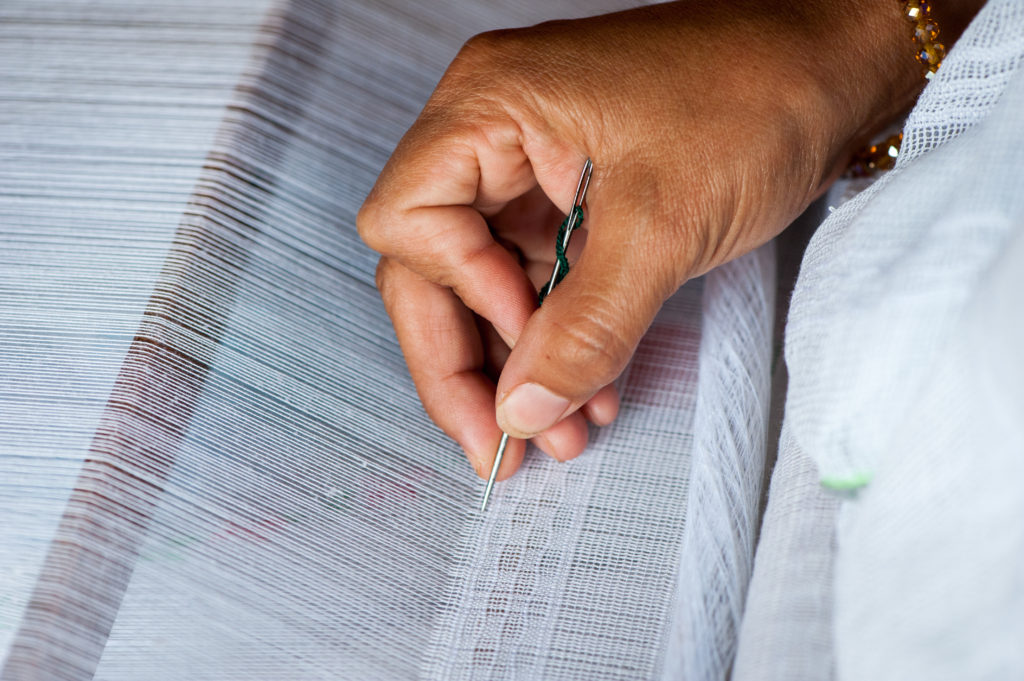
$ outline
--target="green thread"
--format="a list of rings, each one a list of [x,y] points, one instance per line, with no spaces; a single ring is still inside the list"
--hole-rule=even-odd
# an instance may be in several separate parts
[[[820,479],[820,484],[824,487],[834,490],[841,491],[851,491],[865,486],[870,483],[873,475],[869,472],[857,472],[845,477],[825,477]]]
[[[542,304],[547,295],[567,274],[569,270],[569,262],[566,255],[567,240],[566,233],[575,230],[583,223],[583,212],[581,206],[574,206],[560,225],[556,238],[556,261],[558,265],[557,273],[550,287],[546,283],[539,292],[539,303]]]

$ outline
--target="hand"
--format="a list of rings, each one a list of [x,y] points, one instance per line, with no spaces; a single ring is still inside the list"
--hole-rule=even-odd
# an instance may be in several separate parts
[[[540,448],[561,461],[578,455],[586,445],[586,418],[602,426],[615,418],[619,402],[611,383],[622,371],[664,300],[687,280],[754,248],[782,230],[838,174],[854,146],[912,102],[920,77],[898,3],[722,2],[691,0],[587,19],[480,35],[466,44],[388,163],[358,216],[359,233],[382,255],[376,279],[424,406],[441,428],[462,445],[478,474],[486,478],[502,428],[516,438],[533,438]],[[567,211],[585,158],[595,162],[584,229],[574,237],[576,261],[568,276],[538,310],[537,291],[551,273],[556,228]],[[509,476],[522,461],[522,440],[511,442],[498,479]]]

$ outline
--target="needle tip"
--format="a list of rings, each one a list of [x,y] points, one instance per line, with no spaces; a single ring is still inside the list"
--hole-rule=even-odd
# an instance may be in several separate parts
[[[507,433],[503,433],[494,461],[484,493],[483,500],[481,506],[481,513],[485,511],[489,497],[493,487],[508,441],[509,437]]]

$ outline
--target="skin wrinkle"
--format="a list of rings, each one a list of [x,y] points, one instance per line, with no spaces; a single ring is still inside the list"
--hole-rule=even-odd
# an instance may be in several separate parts
[[[454,264],[452,269],[458,272],[472,271],[478,269],[491,269],[488,265],[492,258],[501,258],[507,256],[515,256],[495,241],[482,242],[479,247],[463,251],[457,256],[458,260]],[[459,288],[458,281],[448,284],[458,296]]]
[[[460,275],[470,272],[495,270],[487,264],[488,259],[500,270],[500,260],[506,260],[505,264],[514,267],[514,256],[494,241],[484,241],[482,233],[480,245],[474,249],[459,248],[458,241],[454,247],[449,247],[448,242],[456,238],[455,234],[450,232],[437,232],[427,238],[443,241],[442,245],[430,251],[444,253],[447,259],[440,259],[431,266],[420,268],[434,281],[452,289],[459,298],[470,307],[479,307],[480,293],[477,289],[480,285],[473,283],[474,289],[470,289],[467,282],[459,279]],[[502,305],[505,312],[500,319],[496,318],[492,320],[498,325],[503,336],[511,341],[517,334],[514,330],[519,327],[519,323],[510,323],[517,315],[509,309],[507,305]],[[504,289],[510,292],[524,288],[509,281]],[[504,279],[499,272],[494,271],[489,278],[493,283]]]
[[[443,257],[433,259],[421,264],[416,268],[424,277],[441,285],[454,289],[459,266],[464,263],[466,250],[465,235],[460,242],[459,235],[453,232],[436,231],[428,234],[420,234],[417,241],[423,245],[417,250],[426,253],[443,254]],[[481,249],[489,245],[481,240],[480,245],[474,248]],[[429,207],[417,211],[431,210],[438,207]],[[402,257],[398,254],[397,259],[406,264]]]
[[[575,367],[586,366],[597,381],[604,385],[612,382],[624,368],[621,358],[631,356],[631,348],[625,347],[616,327],[621,324],[621,315],[608,316],[609,307],[605,298],[591,292],[576,301],[572,314],[564,318],[555,318],[550,323],[559,341],[549,352],[548,356],[552,359],[554,367]],[[578,395],[566,390],[559,390],[563,386],[550,386],[562,394],[582,402],[592,395]],[[614,301],[609,304],[615,308],[619,307]],[[594,299],[601,300],[599,304],[592,304]]]
[[[519,128],[517,139],[521,147],[523,126],[520,119],[526,112],[543,110],[538,94],[548,88],[557,90],[559,84],[555,78],[545,78],[545,70],[535,67],[530,60],[517,64],[522,58],[508,54],[507,43],[508,37],[514,37],[517,31],[500,29],[475,35],[465,44],[456,59],[469,62],[464,77],[473,82],[474,92],[481,101],[489,105],[484,111],[500,111]],[[505,82],[506,91],[494,91],[493,82]],[[533,78],[523,78],[516,75],[526,70]],[[508,102],[508,93],[515,93],[516,102]]]

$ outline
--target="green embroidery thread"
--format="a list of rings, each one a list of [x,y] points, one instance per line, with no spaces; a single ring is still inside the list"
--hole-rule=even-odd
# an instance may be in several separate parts
[[[539,303],[541,304],[553,288],[565,277],[569,270],[569,264],[566,254],[568,243],[566,235],[579,227],[583,221],[583,212],[581,207],[575,205],[560,225],[556,238],[556,261],[558,265],[557,273],[551,285],[546,285],[539,291]]]

